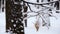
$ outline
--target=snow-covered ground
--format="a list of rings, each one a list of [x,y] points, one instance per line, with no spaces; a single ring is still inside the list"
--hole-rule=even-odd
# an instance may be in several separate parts
[[[54,14],[56,15],[58,19],[56,19],[52,17],[51,16],[50,21],[51,25],[49,29],[48,29],[45,27],[40,27],[38,31],[37,32],[34,26],[33,21],[34,19],[31,18],[30,20],[29,18],[28,27],[25,27],[25,34],[60,34],[60,14]]]
[[[28,27],[25,27],[25,34],[60,34],[60,14],[55,14],[57,16],[58,19],[56,19],[52,17],[50,18],[50,23],[51,23],[51,25],[49,29],[47,29],[46,27],[41,27],[39,28],[39,31],[36,32],[36,30],[32,22],[32,21],[34,18],[33,19],[32,18],[29,19],[30,21],[28,22]],[[3,12],[3,13],[0,13],[0,34],[9,34],[5,32],[5,28],[6,26],[5,25],[6,25],[6,20],[5,20],[5,13]],[[31,19],[31,20],[30,19]]]

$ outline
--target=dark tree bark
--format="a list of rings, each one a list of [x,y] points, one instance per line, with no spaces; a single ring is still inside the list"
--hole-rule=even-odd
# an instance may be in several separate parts
[[[42,3],[44,0],[41,0]]]
[[[1,8],[1,0],[0,1],[0,10]]]
[[[26,13],[28,9],[28,8],[24,3],[24,8],[23,6],[24,10],[24,13]],[[27,18],[25,21],[25,27],[27,27]],[[27,16],[27,14],[25,14],[24,17],[25,19]]]
[[[46,0],[49,2],[50,2],[50,0]]]
[[[23,6],[20,4],[14,4],[14,1],[8,0],[6,0],[6,32],[10,32],[8,30],[12,31],[12,33],[19,34],[24,34],[24,24],[22,23],[23,19],[24,18],[20,18],[23,17],[22,8]],[[24,11],[25,13],[25,8]],[[16,0],[15,2],[17,2]],[[18,1],[19,3],[19,0]],[[21,2],[21,1],[20,0],[20,2]]]
[[[55,2],[54,8],[55,6],[58,11],[59,9],[59,1]]]
[[[36,1],[39,3],[39,0]]]

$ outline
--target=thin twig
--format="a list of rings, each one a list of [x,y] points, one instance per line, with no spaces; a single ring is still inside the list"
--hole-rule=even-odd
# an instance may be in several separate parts
[[[28,6],[31,11],[34,12],[30,7],[31,6],[27,3]]]

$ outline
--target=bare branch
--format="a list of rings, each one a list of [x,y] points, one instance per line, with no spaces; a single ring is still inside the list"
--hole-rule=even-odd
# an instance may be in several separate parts
[[[30,6],[31,5],[27,4],[29,8],[32,12],[34,12],[30,7]]]

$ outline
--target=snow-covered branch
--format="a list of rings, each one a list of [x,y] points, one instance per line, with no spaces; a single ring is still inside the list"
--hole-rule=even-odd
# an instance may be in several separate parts
[[[22,1],[29,4],[38,5],[44,5],[54,3],[58,1],[54,1],[42,3],[38,4],[39,3],[35,3],[24,1]]]

